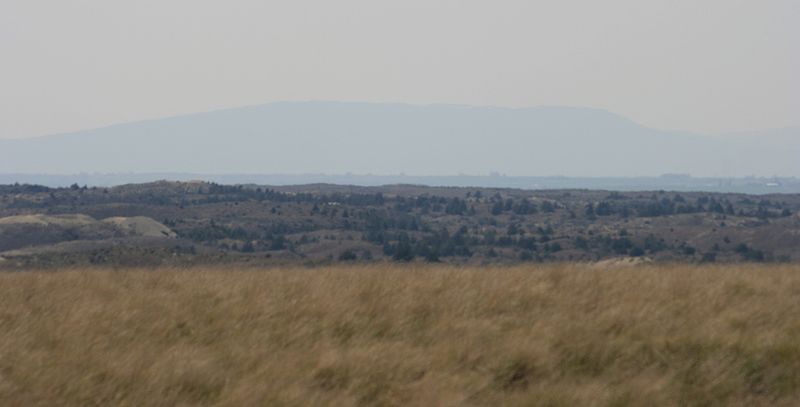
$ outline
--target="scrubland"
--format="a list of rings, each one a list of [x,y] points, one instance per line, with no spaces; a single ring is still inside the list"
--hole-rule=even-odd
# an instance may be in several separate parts
[[[409,405],[642,406],[663,405],[790,406],[800,404],[800,265],[642,265],[631,267],[560,264],[487,268],[383,263],[312,268],[258,269],[225,269],[219,268],[31,271],[0,274],[0,406],[104,405]]]

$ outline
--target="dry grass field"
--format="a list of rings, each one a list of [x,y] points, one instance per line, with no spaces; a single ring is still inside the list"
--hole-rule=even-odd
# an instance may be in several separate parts
[[[570,264],[492,268],[380,264],[376,265],[258,270],[193,269],[181,270],[75,270],[0,274],[0,406],[114,405],[287,405],[417,405],[646,406],[659,405],[792,406],[800,404],[800,265],[777,265],[596,267]]]

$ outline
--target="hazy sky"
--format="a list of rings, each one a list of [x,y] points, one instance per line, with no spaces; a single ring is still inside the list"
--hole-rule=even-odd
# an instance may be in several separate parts
[[[712,133],[800,125],[800,0],[627,0],[603,1],[465,0],[291,0],[279,1],[257,0],[0,0],[0,138],[27,137],[163,116],[276,101],[313,99],[521,106],[558,105],[602,107],[652,127]]]

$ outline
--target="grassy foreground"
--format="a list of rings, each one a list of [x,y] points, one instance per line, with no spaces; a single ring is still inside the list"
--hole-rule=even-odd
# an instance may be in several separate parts
[[[0,274],[0,405],[422,405],[645,406],[652,405],[798,405],[800,401],[800,266],[646,266],[614,269],[577,265],[530,266],[510,268],[471,268],[377,265],[275,270],[224,270],[220,269],[32,272]]]

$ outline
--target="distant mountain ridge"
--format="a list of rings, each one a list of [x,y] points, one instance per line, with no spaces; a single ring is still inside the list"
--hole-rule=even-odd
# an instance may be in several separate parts
[[[686,173],[698,176],[800,176],[800,128],[713,137],[651,129],[601,109],[562,107],[510,108],[445,105],[418,105],[342,102],[280,102],[263,105],[230,109],[121,124],[101,128],[29,139],[0,140],[0,173],[109,173],[176,172],[222,174],[241,173],[362,173],[432,175],[507,173],[511,175],[620,176],[651,176],[666,173]]]

